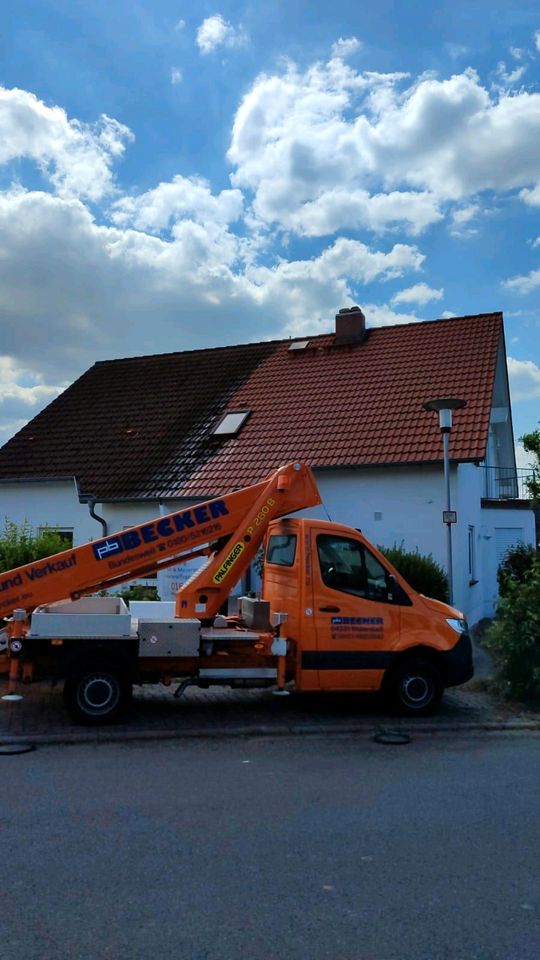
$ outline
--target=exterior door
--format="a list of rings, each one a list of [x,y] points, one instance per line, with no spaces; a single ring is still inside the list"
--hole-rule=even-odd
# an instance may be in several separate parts
[[[316,650],[304,652],[302,666],[307,669],[317,668],[319,672],[319,689],[376,690],[380,688],[386,667],[392,659],[392,651],[399,644],[400,626],[400,608],[392,598],[392,583],[386,570],[377,558],[360,539],[312,528],[313,584],[313,612],[316,641]]]

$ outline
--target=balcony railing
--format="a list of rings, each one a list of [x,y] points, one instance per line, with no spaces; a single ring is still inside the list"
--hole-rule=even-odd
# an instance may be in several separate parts
[[[533,479],[533,471],[527,468],[501,467],[493,467],[483,466],[484,474],[483,495],[484,499],[506,500],[514,499],[519,500],[530,500],[530,495],[526,480]]]

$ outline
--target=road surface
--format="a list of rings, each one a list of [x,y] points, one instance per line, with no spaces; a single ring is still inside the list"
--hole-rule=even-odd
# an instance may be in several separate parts
[[[540,735],[506,735],[445,739],[419,735],[409,746],[380,746],[367,737],[299,738],[57,746],[16,757],[0,757],[0,813],[2,820],[2,960],[278,960],[538,960],[540,950]]]

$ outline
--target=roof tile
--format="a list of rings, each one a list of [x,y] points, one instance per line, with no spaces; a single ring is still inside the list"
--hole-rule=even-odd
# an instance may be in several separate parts
[[[485,453],[498,350],[502,332],[502,314],[496,313],[371,329],[362,344],[336,345],[332,334],[310,338],[312,349],[290,352],[288,340],[108,361],[96,364],[0,449],[0,479],[77,476],[81,490],[101,500],[185,496],[200,497],[224,492],[258,481],[284,462],[300,458],[318,467],[327,467],[440,461],[442,450],[436,416],[421,409],[424,401],[434,396],[462,396],[468,407],[456,412],[450,455],[459,460],[482,460]],[[209,431],[225,412],[248,408],[252,413],[236,437],[213,438]]]

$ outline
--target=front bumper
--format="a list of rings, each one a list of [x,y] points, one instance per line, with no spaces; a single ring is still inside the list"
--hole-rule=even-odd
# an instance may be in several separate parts
[[[445,674],[445,686],[448,687],[459,685],[471,679],[474,673],[474,666],[471,639],[469,633],[463,633],[453,648],[443,654],[443,658]]]

